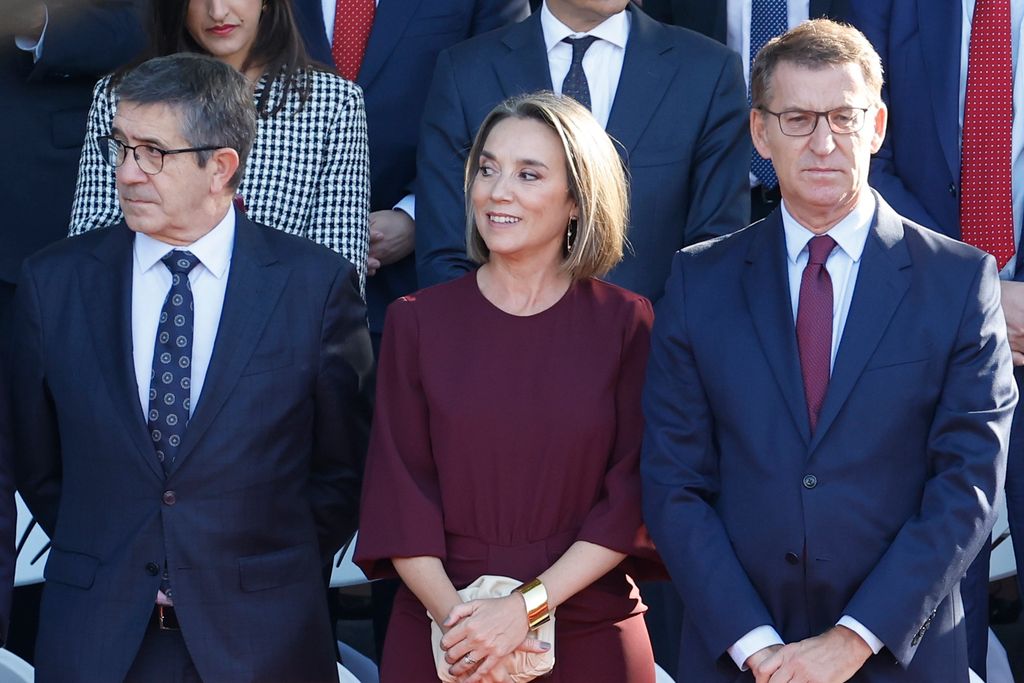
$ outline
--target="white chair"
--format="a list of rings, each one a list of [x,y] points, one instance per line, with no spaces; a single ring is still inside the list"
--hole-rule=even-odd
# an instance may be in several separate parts
[[[32,666],[16,655],[6,650],[0,650],[0,683],[34,683],[34,670]]]
[[[666,671],[656,664],[656,680],[655,678],[656,683],[674,683],[674,680]]]

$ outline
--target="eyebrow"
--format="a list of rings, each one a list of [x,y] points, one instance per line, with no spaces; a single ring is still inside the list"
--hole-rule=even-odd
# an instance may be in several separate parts
[[[539,160],[526,158],[516,159],[517,165],[524,166],[529,166],[542,167],[549,170],[549,166],[545,163]],[[493,161],[497,160],[494,154],[486,150],[482,150],[480,155]]]
[[[167,148],[167,144],[163,141],[157,138],[137,138],[140,144],[144,144],[162,148]],[[116,126],[113,126],[111,130],[111,135],[119,135],[127,140],[129,136],[124,133],[125,132]]]

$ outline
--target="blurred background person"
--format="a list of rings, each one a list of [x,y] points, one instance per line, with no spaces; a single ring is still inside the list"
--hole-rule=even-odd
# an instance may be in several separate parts
[[[727,45],[741,56],[749,95],[750,65],[760,48],[770,39],[808,19],[825,17],[845,21],[850,0],[646,0],[643,4],[644,10],[659,21],[684,27],[699,32]],[[763,159],[755,149],[752,153],[750,176],[751,200],[751,221],[760,220],[775,208],[780,200],[777,176],[770,161]]]
[[[920,0],[858,0],[852,3],[851,20],[869,38],[882,58],[886,78],[882,94],[890,110],[889,133],[871,164],[870,183],[903,215],[927,227],[992,253],[1000,269],[1001,299],[1019,387],[1024,386],[1024,265],[1019,247],[1024,210],[1024,128],[1014,116],[1024,105],[1024,62],[1019,53],[1024,7],[1023,0],[970,0],[937,3]],[[985,678],[988,646],[990,553],[987,543],[967,572],[963,585],[971,669]],[[1024,405],[1019,403],[1014,417],[1006,473],[1006,501],[1015,548],[1018,583],[1024,593],[1021,570],[1024,565]]]
[[[341,254],[355,265],[364,280],[368,240],[369,166],[364,104],[358,86],[311,64],[297,30],[288,0],[164,0],[152,3],[150,57],[185,52],[208,54],[238,69],[252,83],[258,116],[257,135],[239,194],[246,213],[252,220],[309,238]],[[71,235],[118,222],[122,216],[117,200],[113,172],[103,161],[94,138],[110,134],[110,124],[116,111],[116,91],[121,72],[96,84],[80,166],[71,221]]]
[[[356,560],[372,578],[397,573],[403,580],[389,626],[381,672],[384,683],[436,682],[427,611],[447,632],[442,642],[454,675],[486,674],[485,680],[506,680],[507,654],[519,647],[538,648],[537,642],[523,643],[528,633],[527,604],[535,617],[557,608],[554,683],[652,683],[654,664],[638,591],[621,566],[641,530],[638,461],[642,424],[639,399],[653,313],[647,299],[597,279],[622,258],[628,202],[623,166],[608,136],[583,107],[570,99],[544,93],[508,99],[486,117],[470,152],[465,178],[468,253],[480,267],[456,280],[399,300],[390,309],[381,353],[376,414],[364,491]],[[462,603],[456,592],[483,575],[502,575],[524,582],[524,594]]]

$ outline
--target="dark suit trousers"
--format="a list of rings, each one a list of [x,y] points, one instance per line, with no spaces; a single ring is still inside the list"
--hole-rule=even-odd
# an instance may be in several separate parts
[[[176,630],[160,630],[154,619],[150,622],[137,655],[125,679],[125,683],[203,683],[187,649],[181,632]]]

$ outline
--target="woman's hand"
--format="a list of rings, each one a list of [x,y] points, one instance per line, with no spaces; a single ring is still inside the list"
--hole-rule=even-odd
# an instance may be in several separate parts
[[[549,649],[550,645],[529,637],[529,630],[524,599],[518,592],[505,597],[476,600],[456,605],[442,624],[442,628],[447,630],[441,641],[441,647],[446,653],[446,661],[452,665],[449,671],[453,675],[459,677],[460,683],[482,683],[486,681],[504,681],[509,679],[501,661],[515,650],[540,653]]]

